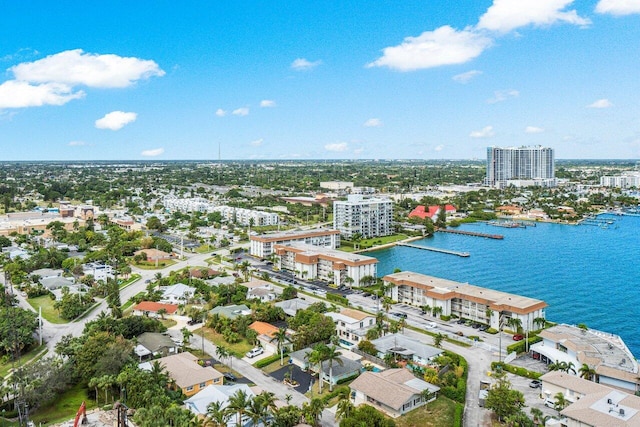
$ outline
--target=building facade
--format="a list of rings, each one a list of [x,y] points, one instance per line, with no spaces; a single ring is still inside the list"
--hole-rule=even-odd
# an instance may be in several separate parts
[[[375,316],[354,309],[344,308],[339,313],[335,312],[328,312],[324,314],[332,319],[336,326],[336,330],[341,346],[348,348],[355,346],[361,341],[365,339],[367,331],[375,326]]]
[[[297,277],[309,280],[318,279],[340,286],[360,286],[360,280],[366,276],[376,277],[378,259],[360,254],[351,253],[299,243],[292,243],[287,245],[275,245],[276,264],[279,268],[294,272]]]
[[[334,201],[334,229],[339,230],[342,236],[351,239],[357,232],[364,238],[368,238],[385,236],[393,234],[393,203],[391,199],[379,198],[366,198],[361,195],[349,195],[346,201]]]
[[[277,225],[279,222],[279,217],[276,213],[272,213],[263,211],[227,206],[218,206],[211,209],[214,212],[220,212],[224,220],[228,222],[234,222],[246,226],[252,225],[255,226],[262,226]]]
[[[299,242],[307,244],[332,249],[337,249],[340,245],[340,234],[339,230],[321,229],[287,232],[250,236],[250,255],[262,258],[267,258],[274,254],[274,246],[280,244],[280,245],[295,242]]]
[[[529,184],[547,186],[555,185],[555,168],[554,149],[546,147],[537,146],[535,147],[509,147],[505,148],[495,147],[489,147],[487,150],[487,168],[485,182],[486,185],[500,188],[509,185],[509,181],[523,181]]]
[[[384,284],[389,286],[387,295],[397,302],[417,306],[428,306],[439,311],[441,315],[454,316],[486,324],[495,329],[500,330],[510,323],[509,319],[518,319],[524,331],[539,329],[536,323],[536,319],[544,319],[547,305],[544,301],[444,279],[413,272],[398,272],[383,277]]]

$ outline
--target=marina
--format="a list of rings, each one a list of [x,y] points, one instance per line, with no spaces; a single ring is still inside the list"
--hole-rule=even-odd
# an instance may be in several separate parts
[[[503,235],[483,233],[469,231],[456,229],[457,230],[451,229],[437,229],[436,231],[440,233],[446,233],[462,235],[487,238],[497,240],[501,240],[505,237]]]

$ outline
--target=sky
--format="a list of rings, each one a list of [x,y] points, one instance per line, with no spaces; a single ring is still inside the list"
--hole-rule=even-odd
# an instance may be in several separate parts
[[[0,133],[0,160],[146,160],[379,159],[486,159],[486,147],[540,145],[554,148],[557,159],[640,159],[640,0],[477,0],[277,1],[213,2],[199,0],[163,1],[14,1],[3,1],[0,17]]]

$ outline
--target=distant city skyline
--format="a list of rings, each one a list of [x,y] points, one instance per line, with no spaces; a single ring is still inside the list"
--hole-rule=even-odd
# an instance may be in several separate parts
[[[485,159],[487,146],[553,146],[556,159],[640,159],[640,44],[640,0],[449,0],[363,3],[355,2],[304,3],[296,2],[203,3],[194,1],[145,3],[116,1],[99,4],[73,1],[60,4],[39,0],[31,2],[6,2],[1,19],[0,68],[6,70],[0,80],[0,160],[218,160],[339,159]]]

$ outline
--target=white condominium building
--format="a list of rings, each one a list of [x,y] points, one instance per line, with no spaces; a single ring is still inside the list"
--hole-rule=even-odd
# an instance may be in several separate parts
[[[278,233],[255,235],[250,236],[250,254],[257,257],[264,258],[271,256],[274,252],[274,246],[277,244],[285,244],[295,242],[299,242],[331,249],[335,249],[340,246],[340,232],[337,230],[333,230],[321,228],[321,229],[298,231],[290,231]]]
[[[168,210],[174,212],[174,211],[187,212],[208,212],[213,205],[208,200],[201,197],[187,198],[179,198],[173,195],[168,195],[163,198],[163,206]]]
[[[349,286],[360,286],[360,280],[366,276],[376,277],[377,271],[376,267],[378,260],[373,257],[310,245],[302,243],[292,243],[285,245],[275,245],[276,264],[279,268],[294,271],[297,277],[310,280],[317,279],[333,283],[338,286],[342,285]]]
[[[640,172],[624,172],[623,174],[616,176],[602,176],[600,179],[600,186],[623,188],[640,187]]]
[[[223,218],[224,219],[229,222],[235,222],[244,226],[252,225],[255,226],[260,226],[277,225],[279,222],[279,218],[277,214],[262,211],[226,206],[213,207],[212,211],[220,212]]]
[[[340,231],[341,235],[347,238],[352,238],[354,234],[358,233],[364,238],[368,238],[384,236],[393,234],[393,203],[391,199],[375,198],[366,198],[361,195],[349,195],[346,201],[334,201],[334,228]]]
[[[536,185],[545,185],[549,186],[555,184],[555,168],[554,149],[540,146],[534,147],[509,147],[505,148],[493,147],[487,147],[487,167],[485,183],[487,185],[497,187],[503,187],[509,184],[509,181],[516,181],[529,180]]]
[[[437,308],[441,315],[449,316],[454,315],[461,318],[487,324],[494,329],[506,328],[511,329],[509,319],[518,319],[523,330],[535,330],[541,328],[536,325],[536,319],[544,318],[547,305],[544,301],[444,279],[413,272],[398,272],[383,277],[385,285],[391,285],[386,294],[397,302],[417,306],[429,306],[432,310]]]

